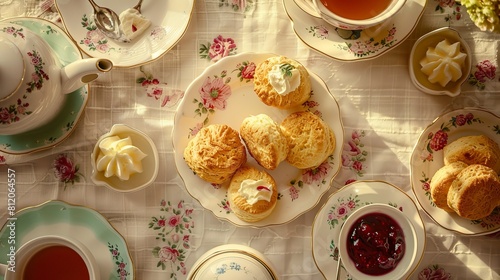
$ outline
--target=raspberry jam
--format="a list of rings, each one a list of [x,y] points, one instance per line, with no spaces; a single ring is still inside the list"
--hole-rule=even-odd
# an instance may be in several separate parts
[[[350,257],[358,270],[366,274],[375,276],[385,274],[393,270],[404,255],[405,249],[404,234],[399,224],[388,215],[380,213],[369,213],[356,220],[349,232],[347,243],[347,250]]]

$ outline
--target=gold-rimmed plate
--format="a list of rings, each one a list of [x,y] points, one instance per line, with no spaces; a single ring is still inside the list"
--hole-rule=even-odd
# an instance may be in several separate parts
[[[342,61],[353,61],[366,60],[376,58],[388,52],[406,40],[415,28],[423,14],[427,0],[408,0],[400,11],[385,23],[362,31],[352,31],[339,29],[325,22],[310,6],[310,0],[283,0],[283,4],[292,24],[297,37],[312,49],[334,59]]]
[[[178,171],[184,182],[188,193],[200,202],[203,207],[214,213],[218,218],[227,220],[236,225],[241,226],[260,227],[287,223],[313,208],[328,190],[334,177],[339,171],[341,167],[341,156],[344,134],[339,105],[322,80],[315,74],[310,72],[313,93],[311,98],[298,108],[291,110],[282,110],[265,105],[253,91],[253,75],[256,65],[268,58],[277,55],[266,53],[242,53],[237,55],[226,57],[206,69],[187,89],[184,97],[180,104],[174,119],[173,140],[175,161]],[[336,148],[333,154],[318,168],[311,170],[299,170],[283,161],[276,170],[268,171],[274,178],[279,192],[277,204],[272,214],[265,219],[255,223],[249,223],[239,220],[232,212],[226,196],[227,186],[215,185],[205,182],[193,173],[184,161],[183,152],[189,140],[204,126],[216,123],[226,124],[239,131],[242,120],[249,116],[259,114],[267,114],[275,121],[279,123],[287,116],[296,110],[308,110],[320,116],[324,121],[330,125],[336,136]],[[213,92],[225,92],[214,100],[204,100],[200,92]],[[248,154],[248,164],[260,168],[253,158]]]
[[[106,37],[103,33],[98,30],[94,22],[92,5],[86,0],[56,0],[55,3],[66,29],[81,50],[90,57],[106,58],[112,60],[115,67],[136,67],[153,61],[161,57],[176,45],[185,34],[193,14],[194,6],[194,0],[172,1],[157,1],[149,0],[142,2],[141,13],[152,22],[150,27],[142,34],[130,42],[126,43],[115,41]],[[118,14],[136,5],[137,0],[124,0],[120,1],[104,1],[98,2],[99,5],[112,9]]]
[[[433,202],[430,195],[430,182],[435,172],[444,165],[443,152],[442,148],[447,144],[461,137],[471,135],[486,135],[494,141],[500,144],[500,118],[491,112],[482,109],[474,108],[465,108],[448,112],[436,118],[421,134],[415,146],[411,156],[410,167],[412,189],[418,202],[426,213],[440,226],[451,231],[466,235],[481,235],[493,233],[500,230],[500,207],[496,208],[491,215],[480,220],[469,220],[461,217],[454,213],[449,213],[437,207]]]
[[[337,265],[339,260],[338,243],[341,227],[343,223],[352,212],[365,205],[375,203],[382,203],[390,205],[397,208],[401,211],[408,217],[415,229],[416,237],[418,246],[415,260],[412,264],[410,269],[404,279],[408,279],[418,266],[423,256],[426,243],[426,236],[425,227],[415,203],[404,191],[393,185],[383,181],[357,181],[345,186],[330,196],[325,204],[321,207],[314,220],[312,231],[312,240],[313,258],[318,268],[326,279],[352,279],[341,265],[340,274],[337,278]]]
[[[7,217],[7,221],[0,231],[0,263],[6,264],[11,245],[17,249],[30,240],[40,236],[50,235],[66,237],[77,240],[90,250],[99,265],[100,279],[135,279],[134,266],[125,240],[101,214],[93,210],[83,206],[72,205],[62,201],[54,200],[18,211],[15,215]],[[15,237],[15,244],[9,241],[13,233]]]

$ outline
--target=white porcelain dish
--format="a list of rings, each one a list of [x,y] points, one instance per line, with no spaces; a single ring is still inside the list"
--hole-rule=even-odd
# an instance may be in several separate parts
[[[98,266],[100,279],[118,279],[122,276],[126,279],[135,279],[135,274],[133,262],[127,248],[126,241],[100,213],[82,206],[71,205],[62,201],[49,201],[42,204],[26,208],[19,211],[11,218],[15,218],[16,232],[15,231],[17,249],[25,243],[40,236],[52,235],[75,240],[83,244],[92,253]],[[10,246],[8,241],[11,234],[10,229],[7,225],[11,221],[7,221],[0,231],[0,263],[6,263],[8,256]],[[4,280],[1,275],[0,280]]]
[[[97,30],[93,18],[93,9],[88,0],[55,0],[56,6],[61,15],[64,26],[70,35],[84,53],[91,57],[106,58],[112,60],[115,67],[134,67],[148,63],[160,58],[177,44],[186,32],[194,10],[194,0],[172,1],[157,1],[147,0],[142,3],[141,13],[153,22],[149,29],[129,43],[118,42],[104,36],[101,32]],[[105,1],[97,2],[99,5],[113,9],[117,14],[138,4],[136,0],[123,0],[121,1]]]
[[[241,53],[237,55],[226,57],[209,67],[188,87],[174,119],[173,140],[176,166],[189,194],[199,201],[203,207],[214,213],[218,218],[227,220],[236,225],[242,226],[259,227],[271,225],[283,224],[291,221],[314,207],[329,188],[334,177],[339,171],[341,167],[341,155],[343,144],[344,134],[339,105],[322,80],[315,74],[310,72],[313,94],[309,101],[303,104],[301,110],[308,110],[320,115],[330,126],[336,135],[336,148],[334,154],[318,169],[301,171],[293,167],[286,162],[282,162],[277,169],[269,171],[277,183],[279,198],[273,213],[265,219],[255,223],[249,223],[239,220],[231,211],[227,199],[227,186],[213,185],[204,181],[194,174],[183,159],[183,152],[189,140],[201,127],[215,123],[224,123],[238,130],[243,119],[251,115],[263,113],[268,115],[274,120],[279,123],[293,111],[283,110],[265,105],[253,91],[253,72],[255,65],[276,54]],[[204,104],[200,91],[207,92],[212,90],[228,93],[217,98],[215,102]],[[260,168],[253,158],[248,154],[248,164]]]
[[[406,40],[415,28],[423,13],[427,0],[408,0],[400,11],[393,17],[381,25],[375,26],[363,31],[354,31],[339,29],[325,22],[315,11],[308,7],[307,0],[283,0],[284,7],[292,23],[295,32],[298,38],[309,47],[314,50],[327,56],[340,61],[353,61],[366,60],[376,58],[388,52]]]
[[[187,280],[203,280],[207,279],[230,280],[238,279],[239,280],[252,280],[256,279],[263,280],[277,280],[278,278],[272,265],[262,253],[250,247],[237,244],[227,244],[213,248],[202,255],[196,262],[188,274]]]
[[[312,234],[312,243],[313,257],[317,267],[326,279],[353,279],[352,276],[348,274],[343,266],[341,266],[339,278],[337,278],[337,268],[339,257],[339,237],[342,225],[350,214],[364,205],[375,203],[381,203],[390,205],[398,209],[408,217],[415,230],[417,249],[415,258],[408,271],[403,279],[409,278],[415,271],[423,257],[426,245],[426,233],[424,224],[414,201],[401,189],[391,184],[381,181],[357,181],[345,186],[330,196],[325,204],[321,207],[316,216],[313,223]]]
[[[401,259],[399,259],[397,265],[391,270],[384,274],[375,276],[377,280],[397,280],[402,279],[407,274],[415,260],[417,249],[417,241],[414,227],[408,217],[400,210],[388,204],[378,203],[373,203],[361,207],[352,212],[347,218],[342,226],[339,237],[339,244],[348,244],[350,236],[350,232],[356,221],[366,215],[375,213],[386,215],[393,219],[402,230],[404,238],[404,253]],[[354,279],[364,279],[374,277],[373,275],[366,274],[357,269],[348,252],[347,246],[338,245],[339,253],[344,267]]]
[[[140,190],[152,184],[158,175],[159,165],[159,157],[157,149],[151,138],[143,132],[129,126],[121,124],[115,124],[108,133],[101,136],[98,140],[91,155],[92,174],[91,179],[97,185],[106,187],[119,192],[131,192]],[[99,145],[102,140],[112,136],[117,136],[121,139],[130,137],[132,144],[141,150],[147,156],[141,161],[143,172],[132,174],[129,179],[122,181],[117,176],[106,177],[103,171],[98,171],[96,167],[97,158],[100,152]]]
[[[435,172],[444,165],[442,146],[431,145],[431,141],[440,142],[436,141],[435,137],[439,137],[442,139],[447,136],[445,143],[449,143],[461,137],[469,135],[486,135],[494,141],[500,144],[500,118],[491,112],[477,108],[464,108],[445,113],[439,116],[423,130],[413,150],[410,161],[410,172],[412,189],[418,202],[424,211],[439,225],[448,230],[465,235],[483,235],[500,231],[500,207],[496,208],[491,215],[481,220],[469,220],[461,217],[454,213],[449,213],[437,207],[433,202],[430,196],[430,191],[429,187],[430,181]]]
[[[418,39],[413,46],[410,54],[409,65],[410,76],[413,83],[419,90],[432,95],[446,95],[454,97],[460,94],[462,84],[469,78],[472,62],[472,53],[468,44],[460,35],[456,30],[448,27],[444,27],[439,29],[429,32]],[[455,82],[451,81],[444,87],[440,85],[429,82],[427,76],[420,70],[421,68],[420,61],[424,58],[429,47],[434,47],[445,38],[452,44],[458,42],[460,43],[460,51],[467,55],[462,71],[462,75],[460,79]]]

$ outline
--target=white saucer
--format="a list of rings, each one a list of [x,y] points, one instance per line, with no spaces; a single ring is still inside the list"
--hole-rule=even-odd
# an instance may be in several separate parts
[[[288,15],[292,22],[293,28],[297,36],[308,46],[312,49],[332,58],[342,61],[354,61],[372,59],[381,56],[396,47],[409,37],[423,14],[426,3],[426,0],[408,0],[404,7],[395,16],[389,20],[382,26],[378,26],[362,31],[349,31],[336,28],[322,20],[319,16],[309,5],[306,0],[283,0],[284,7]]]
[[[415,259],[404,279],[408,279],[418,266],[423,256],[426,245],[426,233],[424,225],[416,205],[410,197],[403,191],[399,188],[386,182],[380,181],[357,181],[345,186],[331,195],[326,203],[321,208],[314,219],[312,233],[313,258],[318,268],[326,279],[353,279],[342,266],[340,272],[340,277],[337,278],[337,266],[339,258],[338,243],[340,233],[340,229],[343,223],[352,212],[362,206],[373,203],[381,203],[388,204],[401,210],[409,219],[415,230],[418,247]]]

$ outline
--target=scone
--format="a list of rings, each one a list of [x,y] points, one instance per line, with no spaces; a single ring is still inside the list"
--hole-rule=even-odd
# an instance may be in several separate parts
[[[495,172],[500,173],[500,149],[497,143],[485,135],[478,135],[476,136],[466,136],[458,139],[445,146],[443,150],[444,160],[445,165],[449,164],[456,161],[461,161],[467,164],[481,164],[489,167],[495,170]]]
[[[430,185],[430,189],[431,197],[436,206],[448,212],[454,212],[451,208],[448,207],[447,198],[449,189],[452,183],[455,179],[458,174],[468,165],[462,162],[458,161],[452,163],[448,165],[445,165],[436,171],[431,180]]]
[[[288,152],[288,146],[287,141],[278,124],[266,114],[260,114],[255,116],[251,116],[244,119],[240,127],[240,134],[251,156],[256,160],[258,164],[267,169],[272,170],[276,169],[281,162],[286,159]]]
[[[188,143],[184,151],[184,159],[187,164],[195,174],[205,181],[216,184],[220,184],[229,180],[239,167],[243,165],[246,161],[246,149],[239,136],[238,131],[224,124],[212,124],[201,129]]]
[[[250,166],[244,165],[236,171],[230,182],[228,190],[228,199],[231,209],[236,216],[240,219],[247,222],[256,222],[261,220],[270,215],[276,206],[278,194],[276,183],[272,176],[266,172]]]
[[[311,83],[309,74],[305,67],[298,62],[283,56],[271,57],[260,63],[256,67],[254,75],[254,91],[263,103],[267,105],[283,109],[291,108],[301,104],[308,100],[311,95]]]
[[[474,220],[481,219],[491,214],[495,207],[500,206],[500,180],[496,172],[492,169],[486,166],[478,164],[474,164],[468,166],[461,171],[453,182],[448,192],[448,206],[456,212],[460,216],[464,218]]]
[[[307,111],[300,111],[291,114],[284,119],[280,125],[282,132],[285,136],[290,150],[289,151],[286,159],[291,165],[300,169],[305,169],[318,167],[321,164],[334,152],[336,144],[336,139],[333,130],[319,116]]]

